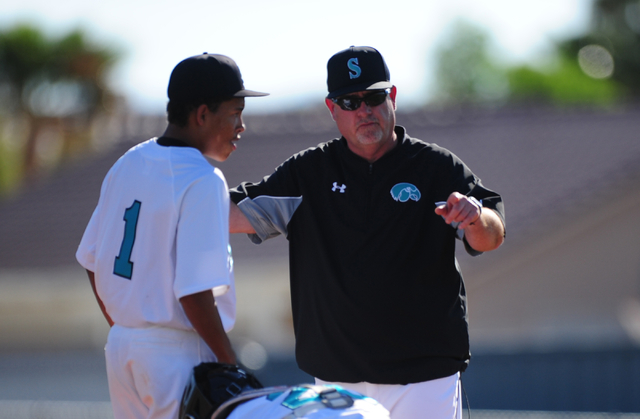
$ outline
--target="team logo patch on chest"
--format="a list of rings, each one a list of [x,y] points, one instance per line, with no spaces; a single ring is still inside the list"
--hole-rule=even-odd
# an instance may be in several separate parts
[[[410,200],[419,201],[421,197],[421,193],[415,185],[408,183],[398,183],[392,187],[390,191],[391,195],[395,201],[402,202],[406,202]]]

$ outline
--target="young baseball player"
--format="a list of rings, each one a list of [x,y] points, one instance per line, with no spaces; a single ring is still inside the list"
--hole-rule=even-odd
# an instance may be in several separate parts
[[[233,262],[228,238],[229,208],[228,188],[222,172],[209,164],[203,155],[220,162],[227,159],[244,129],[242,117],[245,97],[268,95],[245,89],[238,66],[230,57],[206,53],[183,60],[173,69],[168,86],[168,126],[162,137],[153,138],[130,149],[110,169],[103,182],[98,203],[76,253],[77,260],[86,269],[98,303],[111,328],[105,349],[110,394],[115,418],[176,418],[182,393],[193,367],[203,361],[236,364],[236,359],[227,335],[235,320],[235,294],[233,278]]]

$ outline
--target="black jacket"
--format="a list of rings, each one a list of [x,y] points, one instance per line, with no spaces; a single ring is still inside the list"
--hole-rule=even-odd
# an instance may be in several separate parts
[[[325,381],[403,384],[445,377],[465,369],[470,358],[465,287],[455,257],[456,230],[434,213],[435,202],[444,201],[455,191],[475,197],[483,202],[484,207],[495,209],[504,222],[504,213],[501,196],[481,186],[480,180],[453,154],[446,149],[411,138],[398,126],[398,146],[372,164],[349,151],[345,138],[332,140],[294,155],[258,184],[244,183],[231,192],[231,197],[249,217],[258,234],[252,238],[257,242],[281,233],[286,234],[289,241],[291,289],[297,360],[301,370]]]

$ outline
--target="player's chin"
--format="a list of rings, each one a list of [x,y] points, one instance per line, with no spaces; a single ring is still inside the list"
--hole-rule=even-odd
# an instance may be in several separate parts
[[[237,148],[236,143],[234,142],[238,140],[231,140],[223,145],[219,145],[216,150],[212,151],[212,153],[207,156],[220,162],[227,160],[230,156]]]
[[[222,152],[223,151],[218,151],[214,153],[208,154],[207,153],[207,157],[219,162],[223,162],[228,159],[231,154],[233,150],[234,149],[229,149],[229,150]]]

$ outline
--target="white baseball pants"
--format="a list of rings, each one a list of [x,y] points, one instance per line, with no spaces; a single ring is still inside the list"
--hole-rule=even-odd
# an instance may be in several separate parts
[[[424,382],[402,385],[371,384],[366,382],[354,383],[333,383],[341,386],[346,389],[353,390],[373,398],[389,410],[392,419],[462,419],[462,404],[460,378],[460,372],[451,376]],[[316,384],[327,384],[329,383],[315,378]]]
[[[201,362],[212,362],[217,361],[214,354],[196,332],[156,327],[141,329],[128,328],[114,325],[109,333],[105,350],[107,373],[111,402],[113,407],[114,419],[177,419],[182,395],[193,368]]]

